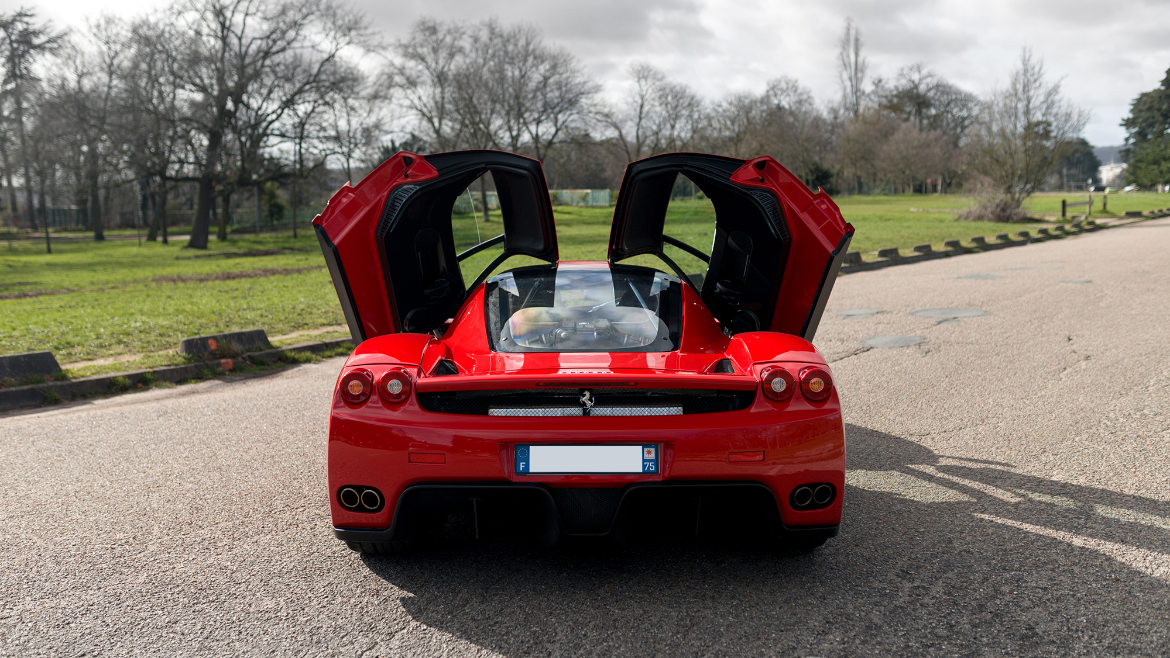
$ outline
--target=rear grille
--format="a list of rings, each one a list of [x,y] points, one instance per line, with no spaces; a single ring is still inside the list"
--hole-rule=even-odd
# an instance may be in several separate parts
[[[583,416],[581,398],[583,389],[508,389],[483,391],[451,391],[418,393],[418,400],[423,409],[433,412],[466,415],[519,416]],[[586,415],[601,416],[626,416],[696,414],[742,410],[750,406],[755,396],[755,391],[700,389],[666,389],[594,388],[590,389],[594,405]]]

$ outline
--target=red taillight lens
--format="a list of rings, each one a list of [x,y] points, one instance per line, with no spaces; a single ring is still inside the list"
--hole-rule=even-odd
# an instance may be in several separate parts
[[[398,404],[409,398],[411,390],[411,379],[404,370],[391,369],[385,372],[378,381],[378,391],[381,398],[387,403]]]
[[[367,401],[373,392],[373,378],[371,373],[364,369],[356,369],[343,376],[340,383],[340,393],[344,401],[350,404],[360,405]]]
[[[814,366],[804,368],[800,372],[800,382],[802,394],[810,401],[822,401],[828,398],[832,391],[832,380],[830,376],[824,369]]]
[[[795,381],[792,375],[783,367],[772,367],[764,370],[761,374],[762,388],[766,397],[776,401],[784,401],[789,399],[795,391]]]

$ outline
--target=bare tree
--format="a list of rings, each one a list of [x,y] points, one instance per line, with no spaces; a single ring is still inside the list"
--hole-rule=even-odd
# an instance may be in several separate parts
[[[565,49],[542,47],[538,53],[532,84],[527,94],[531,104],[523,116],[525,134],[537,160],[543,160],[550,155],[552,149],[565,142],[574,127],[582,125],[587,116],[589,100],[600,91],[600,86],[588,77],[580,63]]]
[[[877,184],[880,178],[879,153],[881,147],[897,130],[901,122],[887,113],[868,107],[857,116],[843,120],[836,136],[835,147],[837,158],[845,183],[852,192],[859,193],[864,190],[864,186]]]
[[[64,39],[64,33],[55,33],[48,22],[36,26],[34,13],[30,10],[22,8],[10,15],[0,17],[0,34],[3,38],[4,71],[3,82],[5,95],[12,104],[12,118],[15,125],[19,143],[21,164],[27,197],[27,211],[30,228],[37,229],[31,170],[31,161],[25,123],[26,96],[29,92],[28,87],[38,81],[33,70],[38,60],[57,49]],[[51,252],[47,227],[45,234],[47,250]]]
[[[704,119],[702,100],[686,85],[672,81],[659,70],[645,63],[635,63],[628,69],[633,84],[619,108],[602,108],[598,115],[599,120],[613,132],[618,147],[629,162],[662,152],[685,149],[692,143]]]
[[[124,70],[125,89],[117,115],[126,143],[130,145],[127,163],[136,176],[146,181],[147,205],[152,209],[147,241],[156,241],[160,235],[164,244],[168,243],[168,226],[167,205],[170,192],[176,181],[186,177],[184,172],[192,144],[187,126],[183,121],[181,90],[169,74],[169,46],[175,38],[172,25],[165,21],[150,18],[137,20],[129,29],[130,54]]]
[[[331,64],[363,35],[359,17],[341,10],[332,0],[184,0],[177,13],[179,39],[175,53],[173,73],[192,97],[188,119],[201,135],[204,145],[195,217],[188,245],[193,248],[206,248],[224,140],[240,107],[270,107],[269,114],[280,115],[309,94],[333,71]],[[303,77],[291,80],[271,74],[278,66],[293,61],[287,69]],[[274,95],[272,85],[278,85],[281,93]]]
[[[425,136],[434,151],[449,150],[456,147],[461,137],[453,100],[457,70],[465,50],[466,27],[457,23],[447,23],[424,17],[413,25],[410,39],[396,43],[395,50],[399,59],[391,64],[385,74],[386,78],[402,90],[402,100],[413,116],[422,124]]]
[[[821,183],[827,184],[832,172],[825,166],[832,154],[832,135],[827,117],[816,105],[810,90],[802,86],[793,78],[781,77],[770,81],[763,97],[767,110],[764,128],[766,134],[762,140],[763,151],[771,153],[811,187]]]
[[[920,130],[938,131],[946,134],[957,147],[978,113],[979,101],[974,94],[961,90],[927,69],[920,63],[901,68],[892,87],[879,86],[876,90],[881,108],[892,113],[901,120],[911,122]]]
[[[880,178],[907,193],[913,192],[916,184],[924,182],[939,172],[950,158],[952,149],[948,137],[939,132],[922,130],[912,122],[905,122],[877,148],[875,165]]]
[[[983,101],[979,117],[974,126],[970,149],[975,169],[990,182],[996,194],[1006,202],[995,206],[1006,209],[1008,216],[988,217],[992,219],[1018,219],[1020,206],[1050,175],[1075,145],[1089,118],[1089,113],[1070,104],[1061,94],[1059,82],[1046,82],[1043,64],[1025,48],[1007,86],[993,92]]]
[[[328,130],[332,149],[329,154],[340,157],[347,181],[354,181],[353,168],[354,163],[364,161],[365,156],[378,148],[388,120],[386,110],[390,101],[389,89],[373,83],[360,70],[352,69],[350,73],[344,80],[344,86],[339,88],[329,101],[330,120]]]
[[[844,31],[838,42],[838,71],[842,97],[842,103],[851,117],[857,117],[861,112],[865,99],[865,80],[868,68],[868,60],[862,55],[863,41],[860,30],[851,18],[847,18]]]

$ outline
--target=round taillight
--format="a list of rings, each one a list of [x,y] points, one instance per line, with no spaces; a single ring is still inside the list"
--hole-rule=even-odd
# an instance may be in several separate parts
[[[381,398],[388,403],[395,404],[403,402],[410,396],[411,384],[411,380],[404,370],[388,370],[380,377],[378,385],[378,391]]]
[[[824,369],[814,366],[804,368],[800,372],[800,384],[802,393],[809,401],[822,401],[828,398],[832,391],[832,380],[830,376]]]
[[[765,396],[772,400],[780,401],[788,400],[793,394],[795,390],[795,380],[788,370],[782,367],[773,367],[764,370],[761,374],[762,387]]]
[[[373,391],[373,378],[371,373],[364,369],[356,369],[343,376],[339,386],[342,399],[349,404],[361,405],[368,400]]]

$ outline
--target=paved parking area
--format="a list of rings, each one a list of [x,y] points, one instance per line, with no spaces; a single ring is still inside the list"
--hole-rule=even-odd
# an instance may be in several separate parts
[[[753,546],[678,545],[620,550],[585,546],[549,552],[496,540],[477,542],[458,532],[434,553],[398,558],[363,558],[334,541],[329,532],[324,486],[325,411],[340,359],[245,379],[211,382],[0,418],[0,655],[249,654],[282,655],[720,655],[843,656],[872,655],[1168,655],[1170,639],[1170,222],[1164,220],[1016,249],[850,275],[840,280],[816,341],[830,361],[847,410],[849,470],[843,533],[815,553],[794,555]],[[925,309],[978,309],[985,314],[924,313]]]

